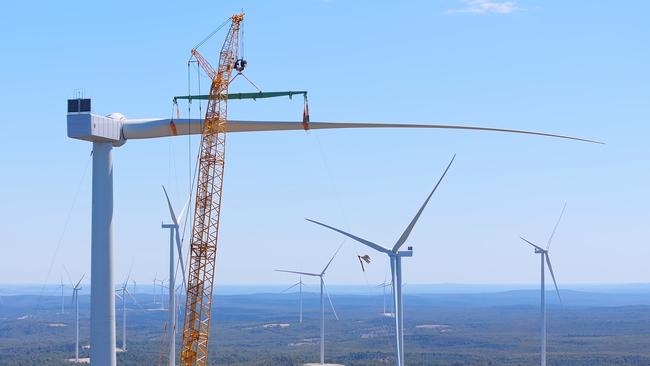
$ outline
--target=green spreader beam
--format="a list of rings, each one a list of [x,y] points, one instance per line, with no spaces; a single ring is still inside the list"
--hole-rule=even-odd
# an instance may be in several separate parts
[[[265,98],[273,98],[278,97],[287,96],[291,99],[295,95],[303,95],[306,99],[307,91],[290,91],[268,92],[263,92],[259,92],[239,93],[227,93],[225,99],[237,100],[238,99],[253,99],[253,100]],[[175,104],[179,100],[187,100],[191,102],[193,99],[200,100],[208,100],[210,95],[186,95],[184,96],[175,96],[173,100]]]

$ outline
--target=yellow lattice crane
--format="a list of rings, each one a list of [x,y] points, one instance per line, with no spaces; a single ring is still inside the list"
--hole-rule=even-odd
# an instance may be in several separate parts
[[[212,303],[212,296],[220,218],[227,124],[227,95],[233,69],[240,71],[246,62],[238,58],[238,48],[241,24],[244,13],[232,15],[230,28],[220,52],[218,67],[216,71],[196,48],[192,49],[192,55],[211,80],[211,84],[205,118],[203,125],[198,168],[195,208],[190,245],[187,291],[182,341],[181,365],[206,365],[207,361]]]

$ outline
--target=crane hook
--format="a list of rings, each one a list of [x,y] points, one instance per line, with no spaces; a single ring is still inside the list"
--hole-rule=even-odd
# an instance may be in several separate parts
[[[234,67],[237,72],[240,73],[244,70],[247,65],[247,61],[242,58],[240,58],[236,60]]]

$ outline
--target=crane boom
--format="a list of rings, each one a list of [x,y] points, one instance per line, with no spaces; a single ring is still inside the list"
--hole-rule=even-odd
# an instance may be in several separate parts
[[[237,59],[240,28],[244,13],[231,16],[231,25],[219,55],[219,64],[216,71],[195,48],[191,52],[201,67],[211,79],[211,85],[202,134],[199,159],[195,205],[190,247],[186,302],[182,341],[181,364],[202,366],[207,364],[213,289],[221,205],[227,124],[227,98],[220,97],[228,94],[228,85]]]

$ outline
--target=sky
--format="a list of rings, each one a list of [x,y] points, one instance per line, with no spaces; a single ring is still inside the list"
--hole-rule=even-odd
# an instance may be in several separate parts
[[[2,243],[0,283],[53,283],[90,273],[90,143],[66,138],[66,100],[80,90],[93,100],[93,113],[123,112],[128,118],[170,117],[173,96],[187,94],[189,50],[233,13],[245,9],[244,56],[249,63],[245,74],[264,90],[308,90],[311,121],[407,122],[465,124],[555,132],[606,141],[599,145],[528,136],[435,130],[357,130],[229,135],[216,283],[225,285],[292,284],[298,279],[273,269],[319,271],[342,242],[343,246],[327,277],[328,283],[372,286],[384,280],[388,267],[387,259],[356,243],[303,220],[311,217],[390,247],[397,240],[454,154],[458,157],[409,238],[415,256],[404,260],[404,278],[407,283],[528,284],[539,281],[539,258],[518,237],[545,244],[565,201],[568,206],[549,252],[559,284],[649,282],[650,184],[648,135],[650,131],[650,27],[648,2],[448,0],[403,2],[319,0],[254,1],[118,2],[9,2],[0,15],[0,78],[3,113],[0,188]],[[129,142],[113,151],[115,187],[115,271],[117,283],[129,273],[141,284],[167,272],[168,234],[159,225],[169,219],[161,186],[166,186],[178,211],[189,194],[190,169],[199,139],[181,137]],[[230,119],[301,121],[302,99],[229,102]],[[224,35],[223,30],[200,49],[214,63]],[[190,90],[205,93],[208,80],[189,70]],[[199,104],[181,105],[181,115],[199,118]],[[362,273],[356,255],[370,254],[373,262]],[[251,91],[254,87],[237,79],[230,91]]]

